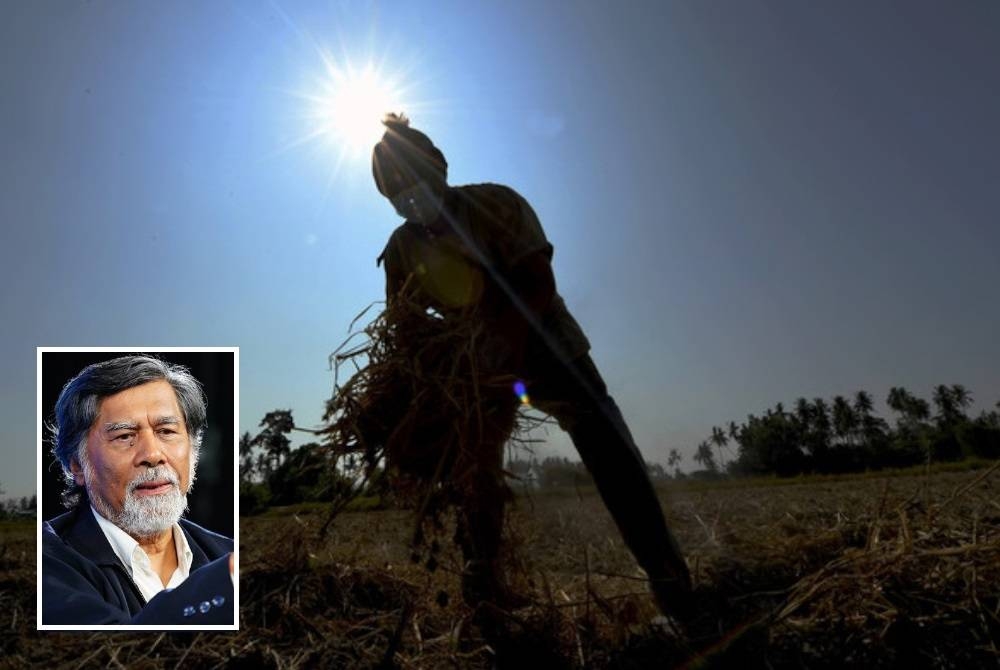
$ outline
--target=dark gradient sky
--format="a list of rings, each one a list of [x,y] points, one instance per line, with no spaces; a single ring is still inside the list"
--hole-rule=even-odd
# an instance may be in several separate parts
[[[296,142],[309,133],[305,99],[323,74],[318,48],[359,63],[371,56],[408,79],[413,122],[433,137],[449,159],[453,184],[495,180],[513,186],[532,202],[556,249],[554,265],[560,290],[592,339],[594,355],[648,459],[663,461],[672,446],[690,454],[712,427],[796,398],[870,391],[880,403],[894,384],[929,399],[935,383],[962,383],[973,392],[976,413],[1000,400],[1000,262],[1000,3],[882,2],[784,2],[590,2],[438,3],[316,2],[224,3],[13,3],[0,26],[0,206],[4,328],[0,359],[4,462],[0,483],[10,494],[29,494],[34,484],[35,346],[241,346],[241,426],[252,431],[266,410],[291,407],[300,425],[316,425],[333,382],[325,358],[344,339],[350,319],[383,292],[374,260],[398,219],[370,184],[368,160],[343,159],[327,141]],[[554,433],[551,448],[568,455],[566,440]]]

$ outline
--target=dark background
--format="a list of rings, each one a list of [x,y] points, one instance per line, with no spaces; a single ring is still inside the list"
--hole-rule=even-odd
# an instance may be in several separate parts
[[[202,384],[207,398],[207,420],[195,485],[188,499],[190,510],[185,517],[211,530],[232,537],[234,533],[233,510],[235,480],[234,389],[233,383],[235,359],[234,352],[152,352],[42,352],[42,374],[43,468],[38,503],[42,519],[50,519],[64,512],[59,496],[64,489],[61,465],[51,453],[51,432],[43,425],[53,422],[55,404],[64,385],[88,365],[131,353],[148,353],[168,362],[185,365]]]

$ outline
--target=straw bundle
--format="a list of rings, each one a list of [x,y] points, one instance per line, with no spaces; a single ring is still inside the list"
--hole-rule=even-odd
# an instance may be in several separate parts
[[[492,343],[486,327],[474,314],[457,314],[444,318],[426,310],[405,290],[362,330],[356,332],[330,357],[338,378],[346,365],[355,371],[343,385],[337,384],[324,414],[326,442],[335,454],[344,457],[340,465],[366,481],[383,464],[396,492],[417,497],[421,517],[438,513],[448,504],[465,504],[480,495],[494,495],[495,487],[480,491],[482,481],[502,481],[502,448],[513,431],[523,430],[526,419],[519,419],[517,400],[512,390],[515,377],[499,372],[483,353]]]

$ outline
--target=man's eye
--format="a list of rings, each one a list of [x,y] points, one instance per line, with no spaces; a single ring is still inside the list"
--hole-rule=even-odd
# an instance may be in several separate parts
[[[177,433],[177,431],[176,430],[167,428],[168,429],[160,429],[159,433],[166,435],[173,435]]]
[[[133,434],[122,434],[114,437],[113,439],[114,441],[125,442],[131,440]]]

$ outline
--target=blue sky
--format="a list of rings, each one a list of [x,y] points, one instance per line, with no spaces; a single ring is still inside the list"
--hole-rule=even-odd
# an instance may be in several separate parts
[[[349,321],[384,291],[374,260],[398,219],[372,186],[368,159],[345,156],[329,140],[300,141],[311,132],[309,97],[322,89],[324,49],[338,65],[375,61],[405,84],[413,123],[431,136],[449,159],[452,184],[492,181],[508,184],[529,198],[555,247],[554,267],[560,292],[591,338],[594,356],[648,460],[664,461],[671,446],[689,454],[712,427],[796,398],[869,391],[881,402],[894,384],[929,399],[934,384],[962,383],[974,393],[976,413],[1000,400],[1000,312],[997,308],[1000,236],[1000,5],[990,2],[806,3],[784,2],[602,2],[408,3],[402,2],[16,3],[6,8],[0,32],[0,206],[4,328],[0,358],[4,465],[0,483],[9,495],[31,494],[35,477],[35,346],[240,346],[242,427],[250,431],[270,408],[291,408],[299,425],[316,426],[333,383],[326,356],[344,340]],[[552,434],[553,452],[572,455],[564,437]]]

